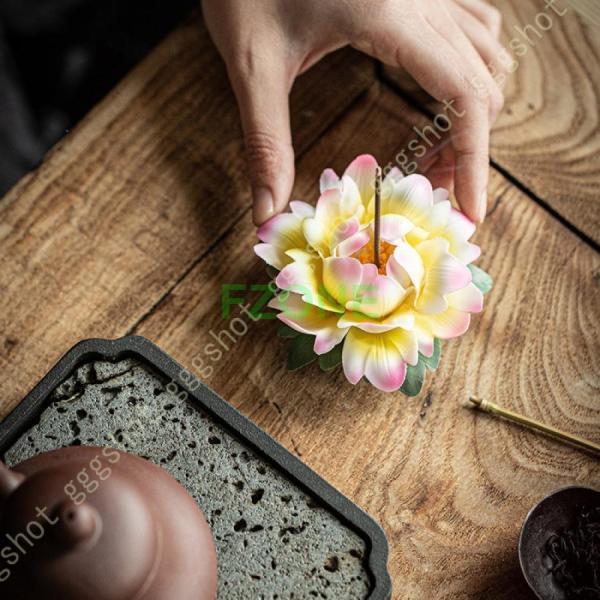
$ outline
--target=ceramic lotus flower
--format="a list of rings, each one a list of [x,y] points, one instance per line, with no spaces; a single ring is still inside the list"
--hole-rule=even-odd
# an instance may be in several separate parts
[[[476,228],[469,219],[452,207],[446,189],[433,189],[427,177],[415,174],[404,177],[395,167],[386,175],[381,185],[380,254],[379,267],[374,262],[374,217],[376,161],[372,156],[364,155],[354,159],[340,179],[331,168],[323,172],[320,183],[320,196],[315,207],[299,200],[290,203],[291,212],[277,215],[258,229],[260,243],[254,247],[256,254],[278,272],[275,281],[278,291],[268,305],[280,312],[276,316],[284,323],[283,334],[292,338],[289,361],[291,367],[301,366],[318,357],[322,368],[327,369],[341,363],[347,380],[355,385],[363,377],[382,391],[400,390],[412,396],[419,392],[427,369],[436,369],[440,353],[439,340],[454,338],[467,332],[472,314],[483,310],[483,293],[492,285],[489,277],[471,264],[480,254],[480,248],[468,241]]]

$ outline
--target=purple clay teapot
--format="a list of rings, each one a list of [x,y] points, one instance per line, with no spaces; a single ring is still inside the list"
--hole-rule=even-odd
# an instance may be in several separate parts
[[[162,469],[143,459],[111,448],[77,446],[55,450],[28,459],[11,470],[0,462],[0,598],[23,600],[215,600],[217,584],[216,554],[210,528],[197,505],[184,488]]]

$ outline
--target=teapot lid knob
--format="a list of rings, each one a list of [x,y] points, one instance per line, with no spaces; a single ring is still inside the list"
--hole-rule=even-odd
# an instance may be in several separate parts
[[[74,548],[86,544],[92,544],[98,537],[101,527],[101,518],[97,510],[93,506],[86,502],[79,504],[69,500],[61,503],[57,508],[55,514],[58,520],[53,530],[53,533],[57,540],[67,547]]]

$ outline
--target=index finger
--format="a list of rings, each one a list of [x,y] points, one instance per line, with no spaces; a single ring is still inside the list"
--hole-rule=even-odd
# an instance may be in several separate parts
[[[484,219],[486,207],[486,193],[489,165],[489,100],[486,92],[476,87],[480,76],[471,65],[461,57],[454,47],[435,30],[426,19],[421,19],[412,27],[399,27],[399,21],[388,20],[380,24],[377,33],[377,44],[362,44],[357,46],[389,65],[404,67],[430,95],[445,105],[446,115],[452,126],[450,133],[452,146],[456,155],[455,178],[455,193],[462,211],[472,220],[479,221]]]
[[[482,222],[485,217],[487,204],[487,189],[489,173],[489,111],[485,101],[479,98],[476,93],[456,99],[456,106],[457,118],[453,122],[453,128],[451,134],[451,140],[455,155],[455,170],[454,175],[455,195],[462,210],[473,221]]]

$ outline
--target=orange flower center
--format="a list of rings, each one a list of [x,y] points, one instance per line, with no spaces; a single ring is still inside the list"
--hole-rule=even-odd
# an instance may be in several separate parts
[[[380,248],[380,264],[378,271],[381,275],[386,275],[386,265],[388,260],[392,255],[396,247],[393,245],[385,241],[381,241]],[[374,264],[375,261],[374,244],[372,240],[359,251],[357,257],[362,264]]]

